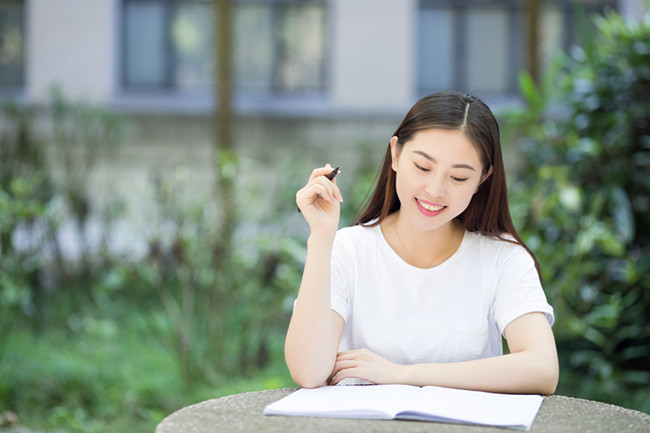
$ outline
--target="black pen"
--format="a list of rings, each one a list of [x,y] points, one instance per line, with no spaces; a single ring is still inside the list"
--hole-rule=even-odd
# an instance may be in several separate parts
[[[332,181],[340,171],[340,167],[337,167],[334,169],[326,176],[328,180]]]
[[[336,167],[328,174],[327,174],[326,178],[331,181],[338,175],[340,171],[340,167]],[[300,208],[298,208],[298,212],[301,212]],[[319,195],[320,197],[320,194]]]

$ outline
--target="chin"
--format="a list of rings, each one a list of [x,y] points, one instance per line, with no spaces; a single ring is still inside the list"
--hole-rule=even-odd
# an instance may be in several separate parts
[[[409,216],[408,218],[411,223],[416,229],[424,232],[428,232],[436,230],[445,226],[454,221],[455,217],[450,219],[448,218],[444,218],[438,219],[440,215],[437,217],[427,217],[423,215],[415,208],[415,214]]]

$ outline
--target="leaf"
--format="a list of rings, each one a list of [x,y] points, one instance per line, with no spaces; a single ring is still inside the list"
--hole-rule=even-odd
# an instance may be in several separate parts
[[[525,100],[529,104],[529,109],[538,114],[541,109],[541,98],[536,85],[532,77],[528,72],[524,71],[525,72],[520,73],[518,78],[520,90]]]
[[[627,194],[621,187],[615,187],[611,189],[610,194],[612,201],[612,210],[614,218],[614,225],[618,239],[624,244],[628,244],[633,240],[635,233],[635,227],[634,216],[631,203]]]

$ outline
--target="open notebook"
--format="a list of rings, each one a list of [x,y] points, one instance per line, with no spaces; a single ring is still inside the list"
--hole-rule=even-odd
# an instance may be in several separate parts
[[[376,419],[397,419],[459,423],[495,426],[521,430],[529,430],[543,401],[540,395],[526,395],[500,394],[444,388],[432,386],[418,387],[406,385],[369,385],[367,386],[326,386],[314,389],[301,389],[267,406],[262,413],[269,415]]]

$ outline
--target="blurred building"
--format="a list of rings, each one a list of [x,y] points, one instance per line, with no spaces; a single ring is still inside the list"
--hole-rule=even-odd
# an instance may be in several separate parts
[[[516,96],[518,74],[525,66],[526,0],[233,0],[235,100],[238,113],[269,112],[304,115],[313,114],[400,112],[419,96],[433,91],[451,88],[496,98]],[[1,0],[0,5],[0,85],[4,95],[19,94],[29,101],[44,101],[53,82],[61,85],[67,94],[134,111],[205,112],[213,106],[212,86],[214,57],[212,0]],[[641,0],[538,1],[540,12],[541,62],[547,61],[556,49],[566,49],[579,39],[579,14],[612,8],[629,15],[641,14]]]
[[[310,155],[313,160],[352,165],[360,143],[381,143],[379,155],[406,110],[419,97],[436,90],[455,89],[480,95],[493,107],[518,100],[517,77],[526,66],[527,10],[530,1],[494,0],[232,0],[234,142],[241,153],[262,165],[273,165],[288,158]],[[192,167],[210,166],[215,58],[213,5],[211,0],[0,0],[0,98],[39,104],[48,101],[51,85],[58,85],[67,97],[100,103],[128,116],[132,127],[115,165],[107,170],[108,176],[127,190],[146,181],[146,171],[168,161],[179,161]],[[642,0],[595,1],[539,0],[539,60],[542,70],[557,50],[566,50],[580,38],[588,14],[610,8],[636,18],[643,12]]]

